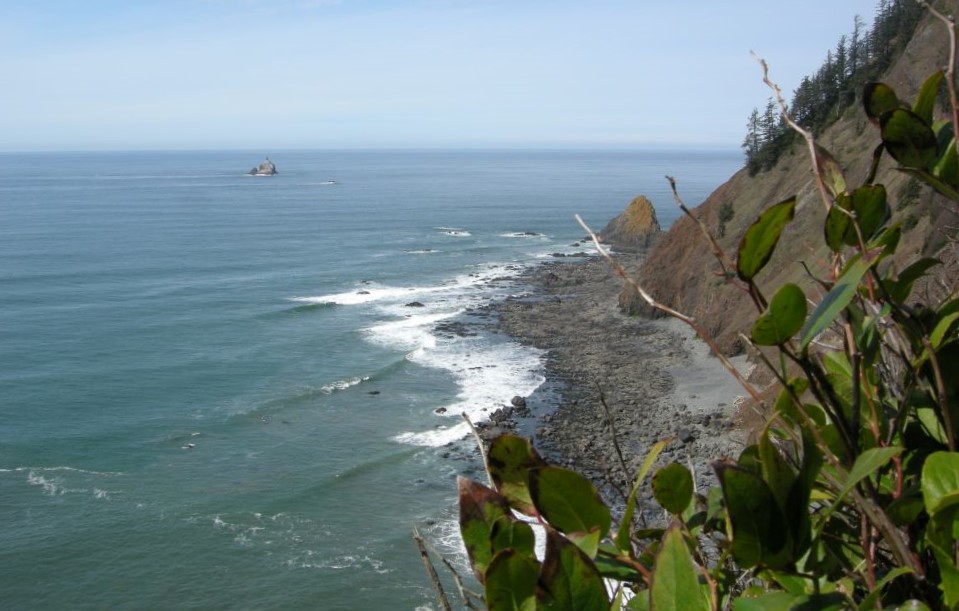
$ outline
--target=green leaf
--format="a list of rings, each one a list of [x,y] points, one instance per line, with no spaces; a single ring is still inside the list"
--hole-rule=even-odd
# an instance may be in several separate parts
[[[938,350],[942,346],[944,342],[955,338],[953,332],[954,323],[959,319],[959,312],[955,312],[945,317],[938,321],[933,331],[930,335],[930,343],[934,349]]]
[[[913,109],[914,114],[927,124],[932,124],[933,120],[933,113],[941,82],[944,76],[944,72],[940,70],[929,76],[921,88]]]
[[[804,422],[804,420],[793,400],[790,390],[798,397],[801,398],[808,388],[809,384],[805,377],[791,379],[788,383],[788,388],[783,388],[780,392],[774,405],[774,412],[794,423],[798,424]]]
[[[959,453],[940,451],[932,454],[927,458],[922,468],[921,485],[924,503],[927,511],[931,516],[959,502]]]
[[[493,439],[488,452],[487,461],[491,477],[497,489],[507,500],[511,507],[526,515],[535,516],[535,508],[529,495],[527,476],[530,469],[545,466],[545,463],[535,450],[529,440],[518,436],[506,434]]]
[[[894,457],[902,452],[904,448],[897,446],[871,448],[861,453],[857,458],[845,479],[842,487],[836,496],[832,505],[819,515],[820,530],[825,526],[829,518],[841,505],[845,497],[860,481],[873,474],[883,467]]]
[[[940,577],[938,587],[943,593],[945,608],[954,610],[959,602],[959,568],[957,568],[954,558],[950,553],[943,549],[941,545],[936,541],[932,541],[930,545],[935,555],[940,572]]]
[[[802,577],[779,571],[767,570],[762,572],[761,577],[764,580],[769,579],[787,592],[795,596],[805,596],[809,582]]]
[[[956,144],[955,138],[950,138],[945,144],[941,144],[939,149],[943,151],[931,173],[939,180],[953,188],[959,187],[959,155],[957,155]]]
[[[630,565],[600,553],[593,561],[598,571],[602,577],[622,582],[629,582],[638,583],[643,581],[643,575]]]
[[[633,597],[627,602],[626,607],[629,611],[650,611],[650,603],[649,598],[646,592],[641,592],[640,594]]]
[[[507,549],[500,552],[493,558],[486,573],[485,596],[488,611],[536,611],[536,586],[539,569],[538,563],[511,549]]]
[[[535,560],[535,537],[532,527],[526,523],[507,515],[500,518],[495,521],[491,530],[490,538],[494,554],[501,550],[511,548]]]
[[[546,542],[546,550],[540,575],[541,591],[538,597],[543,609],[551,611],[577,611],[583,609],[608,609],[610,604],[602,578],[591,560],[575,545],[568,541],[553,529],[547,529]]]
[[[760,437],[759,446],[759,451],[763,478],[769,486],[779,506],[785,510],[789,499],[789,494],[795,482],[797,474],[784,458],[772,441],[770,430],[773,423],[771,421]]]
[[[933,258],[922,258],[910,265],[899,273],[897,281],[889,287],[889,291],[892,297],[895,301],[900,303],[905,302],[911,293],[914,283],[924,275],[926,271],[937,265],[941,264],[940,260]]]
[[[845,237],[850,231],[852,220],[850,212],[852,203],[852,199],[850,194],[844,193],[837,196],[834,203],[830,208],[824,224],[824,235],[826,243],[833,252],[840,252],[845,244]]]
[[[773,297],[767,309],[754,323],[751,333],[752,340],[758,345],[768,346],[784,344],[802,328],[807,312],[807,307],[805,295],[797,285],[789,283],[782,286]]]
[[[740,243],[738,252],[737,273],[742,280],[749,282],[768,262],[787,223],[793,218],[797,199],[794,197],[774,205],[762,213],[759,217],[747,230]]]
[[[836,503],[840,502],[853,487],[868,476],[873,474],[883,467],[894,457],[902,453],[903,448],[898,446],[888,446],[869,449],[861,453],[857,458],[849,472],[848,476],[836,499]]]
[[[459,510],[459,519],[461,534],[471,564],[481,584],[484,580],[484,575],[493,556],[492,533],[494,525],[497,521],[510,515],[509,507],[504,497],[494,490],[471,480],[461,477],[458,480]]]
[[[852,210],[855,214],[864,239],[869,240],[888,220],[891,214],[887,199],[887,195],[884,185],[863,185],[852,192]],[[857,246],[859,242],[854,230],[851,226],[845,237],[846,245]]]
[[[809,505],[812,491],[823,464],[823,456],[809,427],[801,427],[803,448],[802,459],[798,473],[789,491],[784,508],[784,514],[790,527],[794,546],[793,554],[799,556],[809,547],[811,539],[811,526]]]
[[[626,508],[615,538],[617,546],[620,550],[632,556],[632,548],[630,540],[630,533],[639,489],[647,474],[655,461],[671,439],[666,439],[658,442],[652,446],[646,456],[628,498]]]
[[[798,595],[787,592],[772,592],[756,597],[751,597],[743,596],[736,598],[733,607],[733,611],[784,611],[792,608],[802,597]]]
[[[902,227],[901,223],[895,223],[883,229],[873,240],[867,244],[867,248],[870,252],[876,249],[880,249],[879,260],[895,253],[902,236]]]
[[[726,461],[713,463],[721,484],[728,514],[732,527],[732,548],[733,556],[742,568],[751,568],[761,564],[773,568],[785,568],[789,565],[787,528],[784,516],[772,491],[763,479],[753,472]]]
[[[815,151],[818,164],[820,171],[824,178],[824,182],[834,198],[847,189],[846,182],[839,164],[829,151],[817,144],[815,144]]]
[[[912,599],[904,602],[894,607],[887,607],[886,610],[899,611],[930,611],[930,608],[925,604],[918,600]]]
[[[596,557],[600,546],[601,538],[599,527],[594,527],[586,532],[572,532],[566,533],[566,537],[580,548],[588,557],[592,558]]]
[[[787,592],[770,592],[757,597],[747,597],[743,596],[736,599],[732,611],[804,611],[808,610],[825,611],[839,610],[848,608],[848,602],[844,596],[837,592],[827,594],[798,596]]]
[[[853,261],[815,309],[803,328],[801,332],[801,349],[805,351],[814,338],[833,322],[853,299],[857,293],[859,282],[872,265],[877,261],[878,257],[867,258],[860,257]]]
[[[709,601],[704,592],[704,586],[700,586],[697,568],[691,557],[680,529],[674,526],[668,530],[656,559],[650,589],[651,610],[660,611],[694,611],[699,610],[708,611],[710,607]]]
[[[945,430],[937,415],[937,410],[930,407],[921,407],[916,409],[916,418],[930,437],[937,442],[944,445],[949,441]]]
[[[875,588],[861,601],[858,607],[859,611],[868,611],[876,608],[876,603],[879,602],[883,588],[897,578],[907,574],[912,574],[912,570],[906,567],[896,567],[883,576],[876,584]]]
[[[677,514],[682,513],[688,506],[692,499],[694,486],[691,474],[685,466],[677,463],[673,463],[661,469],[652,478],[652,488],[654,497],[659,504],[670,513]]]
[[[928,171],[935,165],[938,158],[938,144],[936,136],[931,127],[912,111],[899,108],[883,114],[880,119],[882,139],[886,149],[894,159],[904,166]]]
[[[924,505],[921,497],[918,493],[903,495],[889,503],[884,510],[894,524],[900,527],[906,527],[915,522],[924,510]]]
[[[959,190],[954,186],[945,182],[939,178],[924,170],[913,168],[897,168],[901,171],[925,183],[946,197],[954,201],[959,201]]]
[[[863,98],[864,109],[868,118],[875,121],[884,113],[900,107],[901,105],[893,89],[883,83],[869,83],[864,87]]]
[[[609,607],[609,611],[621,611],[625,608],[624,605],[624,588],[622,584],[619,584],[616,589],[612,602]]]
[[[853,215],[864,240],[869,240],[889,219],[891,212],[888,204],[885,186],[868,184],[855,189],[852,193],[844,193],[837,196],[835,203],[829,210],[824,227],[826,243],[835,252],[839,252],[843,246],[857,246],[861,243],[854,223]]]
[[[550,525],[564,533],[585,533],[597,528],[600,539],[608,533],[611,522],[610,511],[600,498],[598,492],[590,481],[576,472],[558,467],[543,467],[529,471],[529,479],[531,497],[537,509]]]

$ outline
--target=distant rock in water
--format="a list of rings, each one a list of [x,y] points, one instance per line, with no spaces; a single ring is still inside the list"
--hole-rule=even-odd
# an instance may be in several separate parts
[[[602,241],[621,251],[637,251],[647,249],[662,232],[661,227],[657,219],[654,207],[646,196],[640,195],[631,201],[626,210],[611,221],[599,235]]]
[[[249,171],[249,175],[260,176],[270,176],[278,174],[275,164],[267,157],[263,162]]]

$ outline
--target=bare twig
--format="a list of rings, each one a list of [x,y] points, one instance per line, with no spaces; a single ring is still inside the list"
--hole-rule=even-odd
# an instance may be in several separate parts
[[[791,116],[788,111],[788,106],[783,96],[782,91],[778,84],[771,80],[769,76],[769,68],[767,63],[764,59],[753,53],[763,70],[763,81],[771,90],[780,108],[783,119],[790,127],[804,138],[807,144],[821,198],[827,212],[832,208],[832,199],[825,183],[818,153],[816,147],[815,138],[811,132],[801,127]]]
[[[955,19],[952,15],[946,15],[937,10],[927,0],[918,0],[919,4],[921,5],[946,26],[949,34],[950,44],[950,51],[949,62],[945,73],[947,90],[949,94],[952,113],[952,122],[953,126],[959,126],[959,100],[955,85],[955,73],[959,48],[957,44],[956,24]],[[957,153],[959,153],[959,141],[955,142]]]
[[[710,348],[713,353],[728,371],[750,395],[758,404],[766,405],[760,394],[742,375],[723,353],[708,332],[692,318],[653,299],[642,287],[609,253],[603,246],[595,233],[582,219],[579,215],[575,215],[577,222],[585,229],[592,240],[599,254],[611,265],[615,272],[634,288],[644,301],[651,307],[683,322],[692,328],[696,333]]]
[[[479,433],[474,424],[466,413],[464,411],[461,415],[466,422],[468,424],[475,439],[480,452],[482,461],[487,477],[488,482],[490,487],[495,487],[492,475],[489,469],[487,457],[485,449],[485,445]]]
[[[465,587],[461,576],[445,555],[440,552],[428,541],[421,538],[422,544],[434,555],[440,558],[447,569],[451,574],[461,598],[467,608],[479,611],[477,607],[472,602],[471,598],[482,601],[484,596]]]
[[[419,533],[418,529],[414,526],[413,531],[413,539],[417,546],[433,586],[437,593],[441,605],[444,611],[453,611],[446,594],[442,585],[430,559],[422,538]]]
[[[713,236],[703,221],[688,209],[679,195],[676,184],[675,178],[667,175],[666,178],[670,184],[673,196],[675,202],[682,212],[696,222],[705,237],[712,247],[714,257],[718,260],[722,269],[724,278],[735,277],[735,265],[729,258]]]
[[[603,410],[610,429],[610,434],[615,451],[627,485],[635,479],[631,475],[628,469],[618,441],[618,437],[614,422],[612,417],[604,394],[598,383],[596,385],[599,396],[601,406]]]
[[[949,450],[954,452],[956,448],[955,432],[947,397],[948,396],[935,350],[928,338],[923,337],[922,341],[929,355],[929,361],[933,369],[936,392],[938,396],[939,407],[942,417],[942,422],[946,431]]]

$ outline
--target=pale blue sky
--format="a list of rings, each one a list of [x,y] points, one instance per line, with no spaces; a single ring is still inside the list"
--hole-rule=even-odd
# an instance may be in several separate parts
[[[684,1],[642,0],[86,0],[0,0],[0,150],[243,149],[425,147],[577,147],[710,146],[738,149],[750,110],[764,106],[768,94],[750,49],[766,58],[783,89],[791,92],[803,75],[814,72],[842,34],[850,34],[856,13],[871,26],[876,0],[690,0]]]

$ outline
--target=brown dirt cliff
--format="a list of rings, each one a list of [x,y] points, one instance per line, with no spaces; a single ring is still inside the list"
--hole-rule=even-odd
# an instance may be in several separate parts
[[[717,235],[720,208],[732,209],[732,218],[726,222],[724,234],[718,241],[727,254],[734,259],[743,233],[766,207],[796,195],[797,199],[796,215],[785,231],[770,262],[756,280],[768,295],[785,282],[795,282],[817,303],[824,291],[810,279],[803,266],[817,277],[828,278],[830,256],[821,233],[825,210],[814,182],[805,142],[797,142],[772,170],[750,177],[745,169],[735,174],[692,212]],[[698,319],[728,354],[740,353],[744,348],[738,334],[747,333],[757,313],[745,294],[718,275],[720,268],[697,224],[687,217],[677,220],[657,242],[645,260],[638,275],[641,283],[655,299]],[[946,263],[938,268],[942,277],[956,279],[955,207],[924,186],[918,197],[906,197],[902,188],[909,178],[892,168],[893,162],[885,155],[876,182],[885,184],[893,211],[893,221],[903,221],[904,234],[894,264],[900,268],[921,256],[937,256]],[[896,90],[901,99],[912,100],[927,76],[947,63],[948,38],[942,23],[926,17],[906,49],[882,79]],[[865,178],[873,149],[879,144],[878,130],[869,123],[859,103],[846,111],[838,121],[816,140],[832,153],[842,166],[849,186],[858,186]],[[637,312],[636,297],[625,290],[620,305]],[[677,176],[679,190],[682,195],[682,176]],[[775,62],[771,74],[775,79]]]

